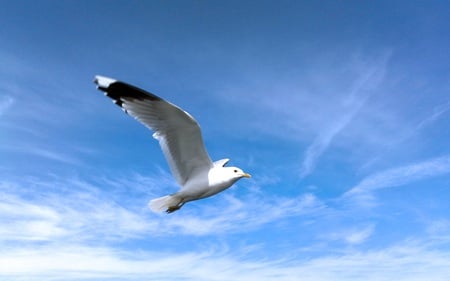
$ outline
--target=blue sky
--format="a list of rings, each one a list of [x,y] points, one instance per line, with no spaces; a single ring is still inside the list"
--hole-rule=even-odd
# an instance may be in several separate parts
[[[443,1],[279,1],[14,1],[3,1],[0,13],[0,263],[0,278],[10,280],[445,280],[450,276],[450,99],[450,36],[449,3]],[[214,160],[225,158],[253,175],[215,197],[186,204],[180,211],[169,215],[154,214],[146,207],[149,200],[178,190],[156,141],[151,138],[151,132],[125,114],[94,88],[93,78],[97,73],[137,85],[175,103],[193,115],[201,125],[207,149]]]

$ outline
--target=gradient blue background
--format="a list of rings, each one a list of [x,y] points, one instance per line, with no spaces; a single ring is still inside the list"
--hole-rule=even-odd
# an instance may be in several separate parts
[[[11,280],[393,280],[447,280],[450,275],[450,3],[446,1],[1,1],[0,22],[0,279]],[[149,200],[178,190],[156,141],[151,138],[151,132],[115,107],[91,82],[98,73],[136,85],[175,103],[193,115],[201,125],[207,149],[214,160],[225,158],[254,176],[215,197],[187,204],[171,216],[154,214],[146,207]]]

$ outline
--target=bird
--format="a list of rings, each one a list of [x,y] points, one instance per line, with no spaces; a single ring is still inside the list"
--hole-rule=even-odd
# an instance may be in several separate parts
[[[252,176],[239,168],[226,166],[230,159],[226,158],[213,162],[208,154],[204,144],[200,127],[197,121],[190,114],[179,107],[149,92],[134,86],[109,77],[97,75],[94,80],[98,90],[102,91],[108,97],[127,114],[133,117],[153,132],[153,137],[158,141],[173,176],[180,187],[177,192],[151,200],[148,205],[151,210],[157,213],[165,212],[172,213],[178,210],[186,203],[192,201],[209,197],[225,190],[242,178],[248,178]]]

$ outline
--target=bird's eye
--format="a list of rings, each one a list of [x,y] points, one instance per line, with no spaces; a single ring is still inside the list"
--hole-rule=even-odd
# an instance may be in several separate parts
[[[235,173],[237,173],[239,171],[235,169],[234,172]]]

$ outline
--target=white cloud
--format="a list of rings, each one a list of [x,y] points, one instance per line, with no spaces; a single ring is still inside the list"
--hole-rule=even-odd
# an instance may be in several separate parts
[[[71,150],[68,154],[68,151],[64,152],[58,151],[54,148],[47,147],[47,148],[42,147],[35,145],[31,145],[21,140],[17,140],[8,144],[4,144],[0,145],[0,150],[8,151],[9,153],[13,153],[21,155],[31,156],[35,156],[43,159],[55,161],[66,164],[77,165],[81,164],[81,161],[74,156],[75,153],[70,154]],[[69,149],[66,147],[67,151]]]
[[[441,118],[450,110],[450,102],[436,106],[432,109],[432,113],[418,121],[417,120],[415,125],[409,124],[405,124],[398,120],[393,119],[388,122],[394,124],[402,124],[402,126],[397,126],[397,132],[392,131],[389,135],[396,134],[398,135],[390,141],[385,143],[385,149],[391,151],[395,148],[397,148],[401,145],[406,141],[418,136],[425,129],[430,126]],[[380,158],[385,155],[380,155],[376,158]],[[407,119],[413,119],[409,115]],[[376,159],[373,159],[372,162],[376,162]],[[386,115],[385,111],[382,113]]]
[[[425,127],[434,122],[438,119],[444,114],[450,110],[450,102],[445,103],[447,104],[440,105],[436,107],[433,109],[433,113],[431,115],[424,119],[417,125],[416,130],[419,130]]]
[[[122,206],[114,201],[108,194],[84,182],[71,179],[62,182],[57,179],[36,182],[32,179],[20,184],[14,184],[5,182],[0,185],[0,191],[5,192],[0,201],[0,239],[17,241],[24,240],[33,240],[50,241],[72,239],[91,240],[101,238],[105,240],[112,239],[120,239],[140,235],[153,225],[139,213],[138,209],[131,206]]]
[[[300,216],[323,211],[324,206],[313,194],[306,194],[299,196],[290,198],[284,197],[276,197],[264,198],[264,196],[251,194],[239,199],[229,195],[224,195],[219,199],[216,200],[217,204],[202,207],[201,211],[187,213],[176,216],[168,217],[165,221],[165,225],[161,225],[160,231],[165,228],[169,231],[171,229],[177,229],[177,232],[193,235],[208,235],[221,233],[242,232],[252,230],[270,222],[275,222],[295,216]]]
[[[292,219],[327,212],[325,205],[311,193],[289,198],[285,197],[267,196],[258,190],[240,193],[239,198],[234,196],[233,189],[210,200],[215,204],[187,205],[177,213],[159,216],[151,214],[145,207],[150,198],[174,183],[165,171],[152,177],[137,175],[116,175],[110,178],[103,175],[90,181],[73,178],[54,177],[48,180],[24,179],[18,183],[11,183],[6,180],[0,184],[0,243],[3,253],[0,257],[0,279],[15,280],[88,280],[97,279],[134,280],[285,280],[300,279],[312,281],[327,280],[421,280],[446,280],[441,277],[449,275],[449,254],[444,251],[435,250],[418,245],[400,245],[377,250],[356,251],[303,258],[295,247],[281,256],[262,259],[254,258],[252,251],[213,247],[208,243],[200,250],[190,247],[176,252],[142,244],[138,250],[121,248],[122,242],[137,239],[148,239],[149,243],[161,237],[169,237],[176,239],[181,236],[219,236],[231,233],[245,233],[267,224],[283,221],[293,223]],[[375,227],[371,224],[335,232],[335,238],[355,247],[364,243],[372,237]],[[416,270],[413,275],[408,273],[412,265]]]
[[[326,234],[323,238],[327,240],[339,240],[343,241],[348,244],[353,245],[357,245],[363,243],[371,237],[374,232],[375,228],[375,224],[370,224],[363,227],[353,227],[348,229],[335,231],[331,233]]]
[[[417,181],[445,174],[450,173],[450,156],[443,156],[424,161],[382,171],[371,175],[363,179],[360,183],[344,194],[344,196],[358,196],[373,191],[384,188],[399,186],[411,183]]]
[[[239,109],[236,114],[242,114],[242,119],[246,121],[239,124],[227,122],[233,126],[230,131],[238,130],[244,134],[251,134],[252,138],[269,135],[271,139],[286,141],[286,146],[293,146],[292,150],[297,149],[300,163],[295,164],[300,177],[305,177],[313,172],[320,158],[332,145],[336,144],[341,147],[354,150],[354,144],[357,140],[360,147],[366,147],[372,144],[374,132],[374,122],[378,122],[376,130],[379,136],[386,137],[388,129],[391,125],[388,120],[374,120],[379,116],[374,117],[379,111],[371,100],[384,99],[386,74],[391,58],[391,51],[383,52],[375,56],[365,55],[353,50],[325,53],[313,57],[310,62],[300,67],[296,65],[290,65],[287,75],[268,75],[253,68],[248,73],[245,86],[233,84],[222,92],[222,98],[228,102],[234,102],[231,106]],[[216,128],[222,130],[225,125],[221,125]],[[246,128],[235,128],[244,124]],[[386,111],[386,106],[381,109]]]
[[[106,241],[120,239],[136,238],[152,235],[158,236],[178,234],[199,236],[252,230],[270,222],[281,220],[294,216],[299,216],[322,211],[323,205],[312,193],[291,198],[271,196],[266,197],[257,192],[245,194],[239,199],[231,195],[232,192],[220,194],[217,198],[205,199],[214,200],[213,204],[207,204],[197,207],[195,202],[189,203],[180,211],[174,214],[153,214],[147,207],[148,201],[157,195],[155,191],[166,192],[168,174],[162,174],[153,178],[137,175],[130,178],[99,179],[92,183],[74,178],[63,179],[55,178],[47,180],[25,179],[20,183],[3,182],[0,186],[0,192],[7,194],[0,199],[0,240],[35,240],[48,241],[74,239],[84,241],[91,241],[100,238]]]
[[[446,218],[439,218],[441,219],[426,220],[425,223],[427,233],[429,234],[432,239],[442,240],[446,241],[450,241],[450,220]]]
[[[0,203],[1,220],[0,237],[1,240],[48,240],[53,239],[66,233],[64,229],[58,226],[61,218],[59,213],[50,207],[44,205],[27,202],[16,197],[4,195]]]
[[[56,161],[67,164],[77,165],[81,164],[81,161],[73,156],[65,153],[47,149],[43,148],[34,148],[24,149],[24,147],[20,148],[21,147],[17,147],[16,150],[26,151],[27,153],[35,155],[47,159]]]
[[[245,232],[271,222],[320,210],[323,206],[313,194],[307,194],[293,198],[272,197],[266,198],[257,192],[251,193],[242,199],[238,199],[230,194],[224,194],[214,207],[209,204],[197,209],[185,207],[176,214],[158,216],[153,214],[146,208],[146,203],[150,199],[143,189],[159,185],[167,179],[167,175],[153,178],[138,175],[106,181],[100,178],[93,183],[78,179],[53,177],[47,180],[21,179],[20,183],[4,182],[0,184],[0,244],[5,254],[0,256],[0,279],[17,280],[28,278],[35,280],[79,280],[97,278],[116,278],[120,280],[181,280],[234,280],[255,278],[254,270],[264,271],[268,262],[237,260],[231,255],[206,248],[201,252],[156,252],[154,247],[129,252],[120,248],[120,241],[166,236],[170,236],[176,239],[180,235],[192,235],[196,236],[213,235],[235,232]],[[267,271],[269,275],[278,273]]]
[[[319,134],[306,150],[305,156],[303,160],[300,175],[302,177],[309,175],[314,169],[319,158],[329,146],[333,140],[357,115],[363,107],[370,96],[374,94],[374,91],[382,80],[386,71],[389,56],[384,56],[378,63],[371,65],[366,69],[364,71],[353,84],[352,88],[344,99],[343,104],[337,114],[330,120],[330,125],[322,128]]]
[[[307,259],[253,259],[238,252],[218,251],[207,249],[200,252],[177,252],[179,253],[138,251],[130,252],[119,249],[71,244],[67,245],[52,244],[32,247],[6,248],[0,259],[0,277],[10,280],[62,280],[89,280],[97,278],[120,280],[209,280],[250,280],[306,280],[310,281],[335,280],[404,280],[412,281],[421,280],[446,281],[450,273],[450,254],[442,250],[424,247],[417,243],[403,243],[379,250],[355,251],[337,255],[328,255]]]
[[[9,109],[13,104],[14,103],[14,99],[12,97],[8,96],[4,96],[0,97],[0,116],[4,115]]]

